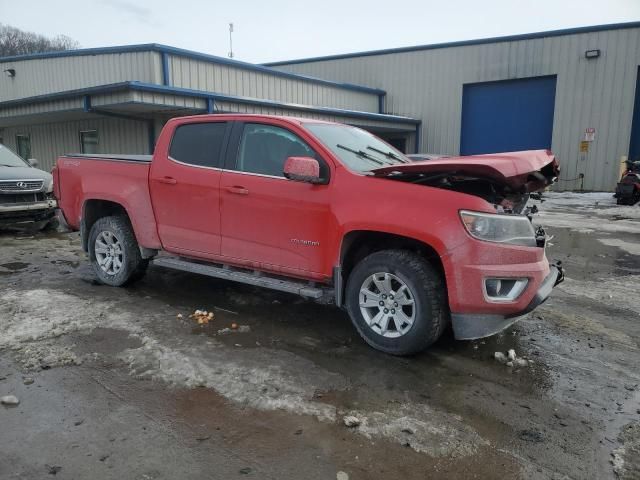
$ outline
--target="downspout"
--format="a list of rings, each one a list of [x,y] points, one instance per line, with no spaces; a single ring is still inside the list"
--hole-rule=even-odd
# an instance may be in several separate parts
[[[421,123],[416,124],[415,131],[415,152],[413,153],[420,153],[421,141],[421,132],[422,122],[419,122]]]
[[[206,110],[207,114],[211,114],[215,113],[215,106],[214,99],[211,97],[207,97],[206,100]]]
[[[162,74],[162,84],[166,86],[171,86],[170,80],[169,65],[169,54],[165,51],[161,52]]]
[[[378,94],[378,113],[383,114],[384,114],[385,100],[386,96],[386,92],[384,93]]]

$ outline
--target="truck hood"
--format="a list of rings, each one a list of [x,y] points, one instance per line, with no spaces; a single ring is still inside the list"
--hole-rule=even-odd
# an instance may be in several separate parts
[[[467,177],[479,180],[486,180],[509,189],[511,192],[528,193],[541,190],[555,181],[559,173],[559,167],[555,157],[549,150],[533,150],[527,151],[456,157],[451,157],[435,160],[430,160],[387,166],[371,170],[375,176],[389,177],[400,176],[440,177],[441,175]]]
[[[26,167],[12,167],[0,166],[0,181],[15,180],[26,180],[30,179],[35,180],[42,180],[46,181],[51,178],[51,174],[39,169],[25,166]]]

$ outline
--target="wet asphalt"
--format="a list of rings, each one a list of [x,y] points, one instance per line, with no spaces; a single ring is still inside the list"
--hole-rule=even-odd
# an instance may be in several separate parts
[[[449,331],[431,350],[411,358],[388,357],[367,347],[354,331],[345,312],[285,294],[152,267],[142,281],[124,290],[102,286],[95,283],[75,233],[6,232],[0,235],[0,395],[17,395],[20,405],[0,407],[0,478],[127,479],[202,479],[255,478],[280,479],[569,478],[574,479],[640,478],[640,310],[637,292],[640,275],[640,255],[631,253],[640,243],[640,234],[633,229],[612,234],[571,228],[552,226],[548,257],[564,261],[568,278],[547,303],[500,335],[474,342],[456,342]],[[494,352],[511,350],[532,362],[525,368],[510,368],[493,360]],[[560,225],[563,211],[591,218],[591,211],[570,205],[554,207],[554,225]],[[188,316],[197,308],[214,312],[211,323],[200,326]],[[233,324],[250,327],[249,333],[219,332]],[[363,422],[350,429],[342,423],[348,413]],[[623,241],[624,248],[601,242],[605,237]]]

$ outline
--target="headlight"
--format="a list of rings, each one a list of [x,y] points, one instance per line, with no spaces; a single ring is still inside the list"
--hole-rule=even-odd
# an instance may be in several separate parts
[[[517,215],[491,214],[467,211],[461,211],[460,216],[465,227],[471,236],[480,240],[533,247],[537,247],[535,231],[530,221],[527,217]]]
[[[44,185],[46,194],[47,193],[51,193],[53,190],[53,177],[52,177],[47,180],[45,180]]]

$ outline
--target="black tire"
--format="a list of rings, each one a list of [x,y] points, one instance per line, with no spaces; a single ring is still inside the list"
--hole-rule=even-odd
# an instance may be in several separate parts
[[[410,355],[422,351],[439,339],[449,322],[444,281],[436,269],[418,254],[404,250],[384,250],[372,254],[363,259],[353,270],[348,278],[345,299],[348,312],[357,331],[368,344],[374,348],[392,355]],[[415,312],[413,323],[405,334],[393,338],[384,336],[370,327],[360,309],[360,291],[364,283],[376,273],[389,273],[404,283],[413,297]]]
[[[93,225],[89,233],[88,244],[90,261],[98,280],[103,284],[116,287],[128,285],[144,277],[148,266],[148,260],[142,259],[137,241],[128,218],[122,215],[117,215],[99,218]],[[118,271],[112,274],[107,273],[100,265],[96,256],[96,240],[104,231],[115,237],[121,247],[122,257],[121,267]]]

